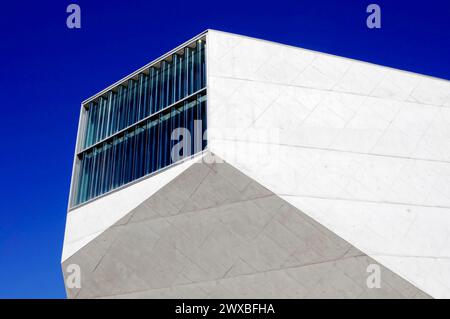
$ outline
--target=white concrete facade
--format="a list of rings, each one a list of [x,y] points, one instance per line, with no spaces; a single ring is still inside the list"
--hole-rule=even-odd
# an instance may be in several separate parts
[[[381,66],[209,29],[206,34],[207,74],[208,150],[321,224],[370,257],[376,260],[432,297],[450,299],[450,82]],[[198,161],[196,157],[87,203],[68,212],[62,261],[66,261]]]
[[[208,107],[208,140],[210,150],[355,246],[432,296],[439,298],[450,298],[450,82],[381,66],[217,31],[210,30],[207,35]]]

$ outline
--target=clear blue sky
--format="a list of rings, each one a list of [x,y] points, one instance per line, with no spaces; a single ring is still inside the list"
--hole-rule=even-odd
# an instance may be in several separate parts
[[[65,294],[60,266],[67,202],[79,107],[81,101],[207,28],[212,28],[251,36],[367,61],[443,78],[450,79],[450,0],[409,1],[391,0],[382,1],[334,0],[257,1],[251,2],[242,0],[210,1],[53,1],[41,0],[37,1],[4,1],[0,7],[0,40],[1,134],[2,140],[0,162],[1,175],[0,194],[0,298],[64,298]],[[380,4],[382,11],[382,29],[370,31],[365,24],[366,16],[365,7],[371,3]],[[79,31],[66,28],[66,5],[77,2],[81,7],[82,27]]]

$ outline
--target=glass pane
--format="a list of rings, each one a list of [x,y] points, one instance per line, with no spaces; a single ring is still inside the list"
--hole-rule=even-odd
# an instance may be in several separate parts
[[[84,120],[81,146],[82,152],[77,155],[76,175],[74,188],[73,205],[80,204],[165,167],[174,163],[171,152],[174,146],[179,142],[183,143],[183,153],[177,155],[189,156],[206,148],[207,142],[202,138],[206,128],[206,92],[198,93],[206,84],[205,43],[198,40],[194,46],[185,48],[180,52],[173,54],[169,60],[165,60],[104,94],[94,101],[89,103],[83,111]],[[176,128],[186,128],[190,134],[190,140],[180,135],[178,141],[171,139],[172,133]]]

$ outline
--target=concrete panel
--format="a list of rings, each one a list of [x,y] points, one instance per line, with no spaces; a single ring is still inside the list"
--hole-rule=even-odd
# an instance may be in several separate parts
[[[373,292],[366,284],[368,265],[376,262],[299,210],[226,163],[217,162],[210,164],[200,162],[192,165],[123,218],[66,260],[63,264],[63,269],[70,264],[78,264],[81,268],[81,289],[66,289],[70,298],[303,298],[351,298],[366,297],[401,298],[417,296],[420,291],[381,265],[382,287]],[[164,201],[170,202],[168,206],[163,205]]]

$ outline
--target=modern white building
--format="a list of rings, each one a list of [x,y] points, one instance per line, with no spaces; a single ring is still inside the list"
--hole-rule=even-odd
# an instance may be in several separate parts
[[[68,298],[450,298],[450,82],[386,67],[209,29],[82,103],[62,258],[63,274],[68,278],[67,266],[75,264],[81,269],[81,288],[66,287]]]

